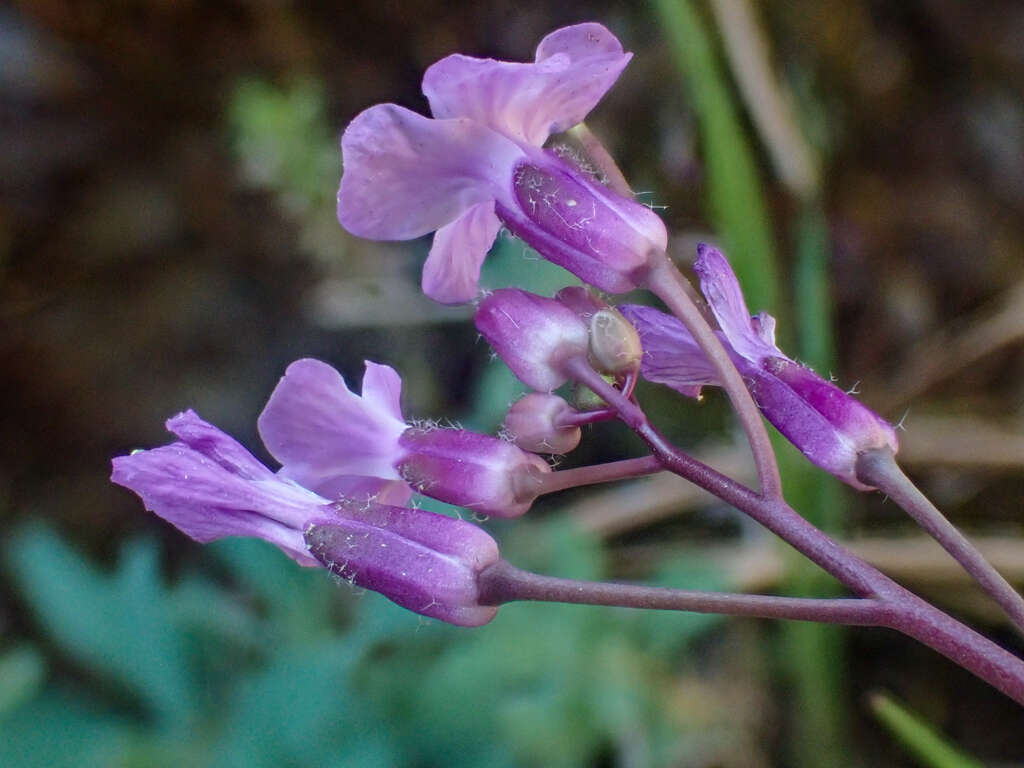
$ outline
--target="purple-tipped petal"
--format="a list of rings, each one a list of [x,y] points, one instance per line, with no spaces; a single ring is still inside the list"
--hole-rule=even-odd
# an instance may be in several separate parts
[[[274,474],[237,441],[216,427],[200,418],[193,410],[189,409],[172,417],[165,422],[167,430],[178,437],[183,443],[233,474],[252,480],[266,480],[274,478]]]
[[[479,605],[478,577],[481,571],[499,560],[497,545],[483,530],[469,523],[426,511],[373,504],[358,507],[349,503],[342,508],[342,520],[312,527],[305,536],[310,552],[332,571],[359,586],[379,592],[396,603],[415,612],[461,626],[478,626],[488,622],[496,615],[497,607]]]
[[[301,564],[309,566],[319,564],[306,551],[301,534],[312,518],[331,518],[332,513],[326,500],[309,491],[275,475],[233,439],[200,419],[190,411],[169,421],[168,425],[186,441],[114,458],[111,480],[134,491],[142,498],[146,507],[196,540],[203,542],[230,536],[259,537],[276,545]]]
[[[619,42],[607,29],[594,22],[560,29],[548,35],[538,47],[535,62],[526,64],[474,58],[457,54],[445,58],[431,66],[424,75],[423,90],[435,119],[466,117],[490,127],[524,144],[540,147],[551,134],[563,131],[582,121],[615,82],[631,58],[631,54],[624,53]]]
[[[347,476],[360,475],[392,480],[399,479],[393,465],[401,454],[397,440],[406,427],[398,410],[399,379],[393,370],[385,366],[368,367],[365,383],[372,384],[370,398],[364,399],[351,392],[338,372],[326,363],[310,358],[292,363],[274,391],[258,421],[259,432],[268,450],[282,465],[281,473],[305,487],[327,494],[335,491]]]
[[[355,235],[374,239],[393,240],[411,239],[436,230],[455,220],[474,205],[494,199],[500,191],[495,189],[495,180],[509,179],[515,163],[522,158],[522,150],[508,138],[470,119],[433,120],[393,104],[382,104],[367,109],[353,120],[341,138],[344,170],[338,195],[338,217],[343,227]]]
[[[774,345],[774,320],[763,313],[757,323],[752,322],[738,279],[724,256],[718,249],[702,243],[698,247],[698,257],[693,267],[700,279],[701,289],[725,336],[736,353],[750,362],[756,363],[768,356],[783,355]]]
[[[494,200],[472,206],[457,219],[436,231],[430,252],[423,268],[422,287],[425,294],[438,302],[446,304],[458,304],[473,300],[477,294],[481,266],[501,227],[501,222],[494,213]]]
[[[636,328],[642,342],[641,374],[647,380],[666,385],[690,397],[699,397],[703,385],[718,385],[718,378],[703,352],[684,325],[676,318],[652,308],[638,305],[621,305],[617,308]]]

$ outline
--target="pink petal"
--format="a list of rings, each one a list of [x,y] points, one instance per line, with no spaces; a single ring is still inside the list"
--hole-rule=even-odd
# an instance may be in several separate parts
[[[314,491],[335,489],[343,476],[364,475],[388,479],[399,479],[392,465],[399,457],[398,438],[407,426],[393,414],[393,397],[376,394],[367,401],[350,392],[339,372],[319,360],[303,359],[291,364],[272,395],[258,421],[259,430],[266,447],[282,465],[281,474]],[[373,371],[370,378],[373,383],[388,376],[381,371]]]
[[[468,119],[432,120],[390,103],[368,108],[353,120],[342,137],[344,171],[338,195],[338,216],[342,226],[353,234],[371,239],[394,240],[412,239],[436,230],[453,221],[471,206],[493,199],[509,186],[513,167],[523,154],[508,138]]]
[[[765,315],[759,316],[757,323],[753,322],[737,278],[723,254],[717,249],[702,243],[698,247],[698,257],[693,268],[700,279],[701,289],[725,336],[737,354],[756,365],[767,356],[784,356],[769,340],[774,338],[774,320]]]
[[[638,305],[619,305],[618,309],[633,324],[640,336],[643,348],[641,371],[643,377],[649,381],[664,384],[690,397],[699,397],[703,385],[718,385],[718,378],[706,357],[682,322],[676,318],[652,308]]]
[[[389,366],[375,363],[371,361],[364,361],[365,371],[362,383],[361,397],[366,405],[392,417],[396,420],[404,423],[400,403],[402,385],[401,378],[397,372]]]
[[[445,58],[431,66],[424,75],[423,89],[435,118],[468,117],[525,144],[541,146],[551,134],[566,130],[583,120],[615,82],[631,57],[608,30],[598,24],[588,23],[564,28],[548,35],[538,46],[535,63],[516,63],[474,58],[457,54]]]
[[[422,283],[424,293],[436,301],[446,304],[456,304],[470,301],[477,296],[481,265],[499,231],[501,223],[494,212],[494,201],[489,201],[472,206],[459,218],[437,231],[427,260],[424,265]]]

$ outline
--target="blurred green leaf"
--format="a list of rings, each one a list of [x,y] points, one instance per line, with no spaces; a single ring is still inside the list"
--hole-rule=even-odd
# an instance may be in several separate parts
[[[0,765],[11,768],[106,768],[124,764],[134,736],[130,728],[122,719],[89,707],[76,698],[62,691],[51,691],[33,700],[11,713],[0,717]]]
[[[721,238],[722,245],[743,286],[748,303],[754,311],[767,310],[777,315],[781,313],[779,268],[776,262],[774,240],[754,154],[739,118],[738,112],[707,28],[696,5],[690,0],[653,0],[672,54],[689,91],[700,125],[700,135],[707,172],[707,187],[711,221]]]
[[[323,618],[329,614],[331,604],[340,598],[332,583],[320,569],[299,567],[271,544],[257,539],[229,538],[210,543],[206,549],[229,569],[234,578],[263,601],[268,613],[268,622],[276,634],[286,636],[297,643],[317,641],[329,628]]]
[[[9,650],[0,657],[0,716],[14,709],[20,704],[35,695],[42,685],[45,675],[45,662],[37,649],[27,644]]]
[[[38,524],[19,529],[6,547],[6,559],[21,594],[50,637],[61,647],[62,651],[100,677],[113,680],[137,698],[154,715],[166,722],[185,720],[193,709],[195,694],[185,652],[185,636],[175,621],[174,613],[158,578],[156,545],[142,540],[126,543],[116,571],[110,575],[100,573],[63,542],[51,528]]]
[[[929,768],[983,768],[981,763],[965,754],[946,742],[936,730],[921,718],[886,693],[876,692],[869,697],[869,705],[873,714],[920,764]]]

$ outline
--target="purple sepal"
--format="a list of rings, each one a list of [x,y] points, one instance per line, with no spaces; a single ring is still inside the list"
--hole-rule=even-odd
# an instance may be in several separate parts
[[[392,368],[367,361],[361,396],[351,392],[338,372],[328,364],[312,359],[302,359],[291,364],[272,394],[258,421],[259,432],[268,450],[282,465],[281,474],[329,499],[365,493],[383,492],[390,503],[402,504],[409,498],[409,491],[403,488],[394,466],[401,453],[397,440],[406,427],[400,408],[401,379]]]
[[[302,565],[314,566],[319,564],[307,551],[301,535],[312,519],[330,519],[335,516],[327,500],[277,475],[263,465],[234,439],[201,419],[192,411],[187,411],[167,421],[167,428],[181,439],[178,443],[113,458],[112,481],[136,492],[149,510],[166,520],[197,541],[204,542],[233,535],[261,538],[277,546]]]
[[[497,354],[521,381],[536,390],[549,392],[564,383],[567,378],[560,369],[561,363],[573,356],[586,353],[589,345],[588,328],[573,311],[558,301],[516,289],[499,289],[488,296],[480,303],[475,316],[475,325]]]
[[[511,232],[527,242],[546,258],[602,290],[618,293],[634,290],[642,281],[652,253],[664,252],[667,242],[667,233],[661,219],[648,208],[613,192],[549,152],[534,152],[528,160],[517,164],[513,180],[514,207],[499,199],[494,211]]]
[[[519,516],[527,511],[536,497],[541,476],[551,471],[544,460],[500,439],[464,430],[416,427],[408,429],[399,440],[406,454],[397,467],[403,479],[418,492],[443,501],[468,508],[480,514],[506,518]]]
[[[422,510],[376,504],[359,505],[345,502],[339,506],[342,516],[336,521],[312,526],[304,536],[311,556],[333,572],[357,585],[380,593],[401,606],[420,614],[461,626],[480,626],[495,618],[497,607],[479,605],[477,578],[482,570],[498,561],[499,554],[496,542],[480,528],[467,522]]]
[[[868,450],[887,447],[895,453],[898,449],[898,439],[892,426],[849,394],[817,375],[814,371],[787,358],[772,357],[763,361],[760,369],[741,368],[752,396],[773,425],[812,462],[859,490],[873,489],[857,480],[856,463],[858,455]]]
[[[609,304],[601,299],[585,286],[568,286],[559,290],[553,298],[574,311],[589,328],[590,321],[595,313],[610,306]]]

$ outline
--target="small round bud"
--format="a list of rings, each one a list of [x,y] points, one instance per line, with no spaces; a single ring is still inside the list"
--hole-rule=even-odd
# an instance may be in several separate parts
[[[615,374],[637,370],[640,365],[643,349],[638,333],[620,312],[610,307],[596,311],[590,322],[590,353],[598,368],[603,372]]]
[[[559,427],[559,418],[576,412],[563,398],[553,394],[529,393],[519,400],[509,409],[504,422],[504,428],[507,435],[516,445],[524,450],[536,453],[562,454],[570,452],[577,447],[581,439],[581,429],[577,426]]]

